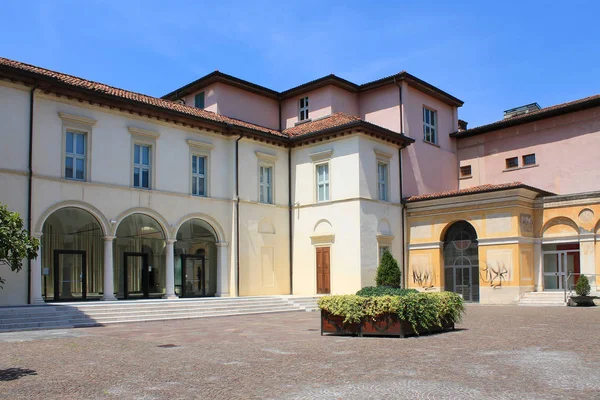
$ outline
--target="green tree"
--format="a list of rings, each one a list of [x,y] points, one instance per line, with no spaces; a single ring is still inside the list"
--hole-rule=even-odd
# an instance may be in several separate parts
[[[576,294],[579,296],[588,296],[591,290],[590,284],[588,279],[585,275],[581,275],[579,278],[577,283],[575,287]]]
[[[8,265],[12,271],[19,272],[22,268],[23,259],[32,259],[37,257],[39,246],[39,240],[30,236],[29,232],[23,227],[23,221],[18,212],[11,212],[6,205],[0,204],[0,265]],[[6,281],[0,277],[0,289]]]
[[[397,262],[393,257],[389,251],[385,250],[381,258],[381,262],[377,270],[376,281],[376,286],[381,286],[400,287],[401,281],[401,272]]]

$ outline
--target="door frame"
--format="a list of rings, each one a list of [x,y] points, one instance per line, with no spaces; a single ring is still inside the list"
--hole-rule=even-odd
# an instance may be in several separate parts
[[[544,291],[564,291],[565,280],[567,277],[567,267],[565,263],[568,255],[571,254],[576,253],[574,261],[574,273],[578,270],[580,271],[580,254],[579,243],[575,244],[565,244],[556,246],[557,250],[543,251],[542,254],[542,274],[544,285],[543,287]],[[554,254],[557,256],[557,272],[555,273],[545,271],[545,255],[551,255]],[[559,276],[558,284],[558,288],[554,289],[547,289],[545,283],[545,276]],[[574,282],[579,278],[575,275]]]
[[[86,250],[71,250],[55,249],[54,252],[54,301],[58,301],[65,300],[60,298],[59,269],[59,258],[61,254],[67,254],[82,255],[82,295],[81,299],[86,301],[87,295],[87,269]]]
[[[186,261],[189,259],[193,259],[202,260],[202,273],[200,277],[200,283],[202,290],[202,295],[198,296],[188,296],[191,297],[206,297],[205,266],[206,268],[206,256],[197,254],[181,254],[181,272],[182,270],[181,277],[181,298],[186,297],[185,283],[185,279]]]
[[[315,246],[315,285],[316,291],[314,291],[318,294],[329,294],[331,293],[331,247],[333,246],[327,245],[321,245],[319,246]],[[321,293],[319,292],[319,288],[318,263],[318,253],[319,249],[324,249],[322,248],[326,248],[330,251],[328,251],[329,259],[329,272],[328,277],[329,275],[328,289],[327,293]]]
[[[147,299],[149,298],[149,254],[144,252],[124,252],[123,255],[124,286],[123,291],[124,299],[129,299],[128,286],[128,270],[129,266],[127,262],[128,257],[142,257],[142,291],[143,295],[142,298]]]

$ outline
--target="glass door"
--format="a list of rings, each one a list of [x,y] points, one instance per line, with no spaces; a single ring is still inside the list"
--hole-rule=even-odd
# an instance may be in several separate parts
[[[200,255],[181,255],[182,273],[182,297],[191,297],[206,296],[206,278],[205,257]]]
[[[87,274],[86,267],[86,252],[75,250],[54,250],[54,300],[82,300],[86,299]]]
[[[149,272],[148,253],[142,253],[124,252],[124,299],[149,298]]]
[[[543,253],[544,283],[544,290],[564,290],[565,286],[565,282],[569,274],[578,273],[579,271],[579,250],[571,250],[569,251],[559,251],[545,252]]]

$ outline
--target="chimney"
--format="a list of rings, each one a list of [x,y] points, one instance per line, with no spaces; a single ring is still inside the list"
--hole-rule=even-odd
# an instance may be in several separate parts
[[[539,111],[541,108],[538,103],[533,103],[522,106],[521,106],[507,110],[504,111],[504,119],[510,118],[521,115],[526,114],[537,111]]]
[[[467,130],[467,128],[468,122],[467,122],[463,120],[459,119],[458,122],[458,132],[462,132],[466,130]]]

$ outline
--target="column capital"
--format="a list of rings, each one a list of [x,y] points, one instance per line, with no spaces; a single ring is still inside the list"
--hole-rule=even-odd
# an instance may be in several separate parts
[[[177,240],[175,239],[166,239],[166,243],[169,245],[170,245],[174,244]]]
[[[106,241],[112,241],[117,237],[115,236],[105,236],[102,238]]]
[[[41,239],[41,238],[43,235],[43,233],[41,232],[33,232],[32,231],[31,236],[37,239]]]
[[[218,242],[216,243],[215,243],[217,247],[228,247],[229,245],[229,243],[227,242]]]

